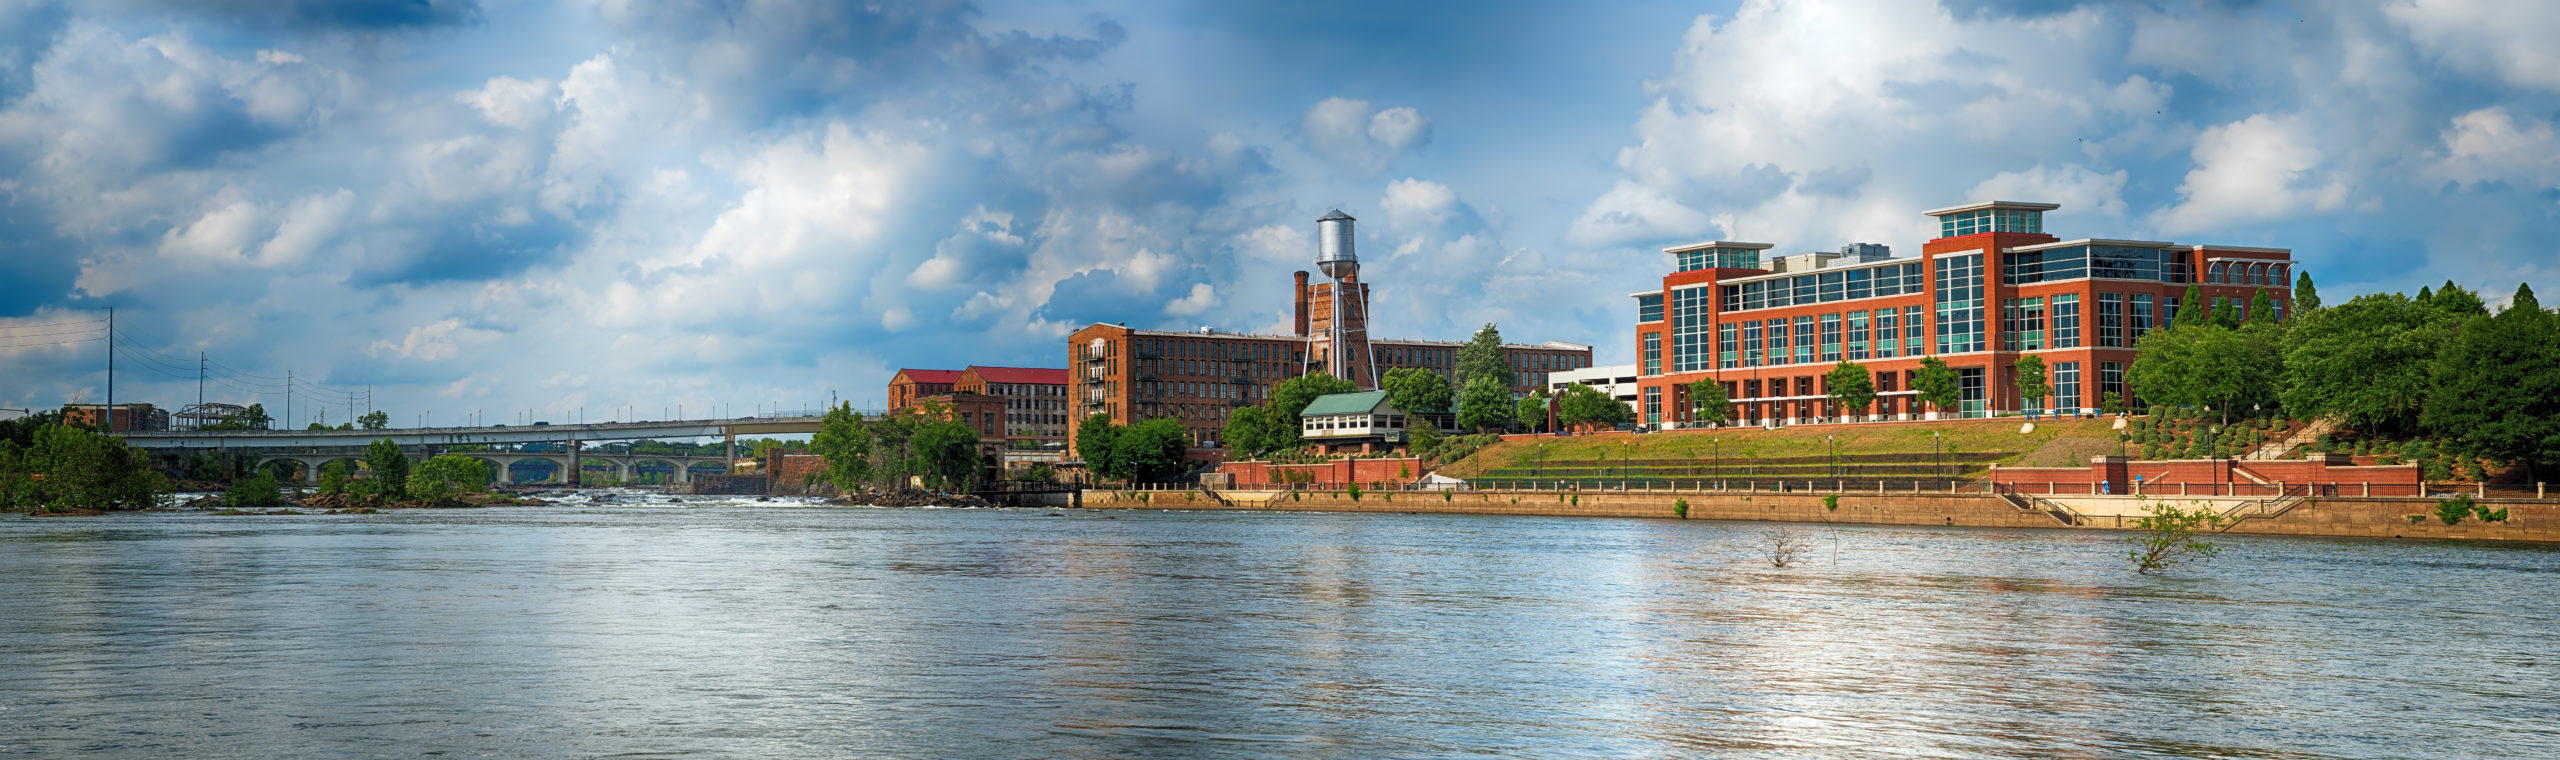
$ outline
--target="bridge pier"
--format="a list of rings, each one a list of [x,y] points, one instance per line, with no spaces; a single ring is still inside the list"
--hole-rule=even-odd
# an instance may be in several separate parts
[[[563,484],[573,487],[580,485],[582,465],[582,459],[580,455],[582,446],[580,441],[572,439],[565,442],[565,448],[568,453],[568,465],[563,476]]]

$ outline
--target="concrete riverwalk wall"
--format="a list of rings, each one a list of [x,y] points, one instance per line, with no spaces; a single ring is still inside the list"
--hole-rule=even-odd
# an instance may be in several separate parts
[[[1355,500],[1340,492],[1200,491],[1096,491],[1084,494],[1087,509],[1214,509],[1291,511],[1431,513],[1493,515],[1675,519],[1675,504],[1686,499],[1688,519],[1981,527],[2074,529],[2043,513],[2021,510],[1996,495],[1974,493],[1838,493],[1837,510],[1826,506],[1823,493],[1723,492],[1671,493],[1585,491],[1560,493],[1548,491],[1367,492]],[[2329,498],[2310,500],[2278,516],[2242,519],[2227,533],[2302,536],[2560,542],[2560,499],[2485,499],[2478,503],[2492,510],[2506,508],[2509,518],[2501,524],[2469,519],[2448,527],[2433,516],[2437,500],[2418,498]],[[2135,517],[2097,519],[2085,529],[2132,529]]]

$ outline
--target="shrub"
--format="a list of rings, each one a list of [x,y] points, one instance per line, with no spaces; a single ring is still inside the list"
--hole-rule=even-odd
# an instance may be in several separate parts
[[[2422,514],[2413,514],[2405,516],[2411,525],[2416,525],[2422,523],[2426,516]]]
[[[408,492],[411,497],[433,503],[445,503],[453,500],[463,493],[484,491],[489,475],[487,465],[479,459],[457,454],[442,454],[420,463],[407,478]]]
[[[2435,513],[2436,517],[2447,526],[2455,525],[2472,513],[2476,505],[2468,494],[2457,494],[2452,498],[2440,501]]]
[[[2376,465],[2394,465],[2399,464],[2399,459],[2396,455],[2386,454],[2376,456]]]
[[[2126,539],[2135,546],[2127,553],[2138,574],[2158,574],[2179,564],[2209,560],[2218,554],[2218,548],[2198,537],[2198,532],[2220,529],[2222,517],[2200,503],[2194,509],[2181,509],[2168,503],[2154,503],[2143,506],[2149,516],[2138,519],[2135,526],[2145,533]]]
[[[344,494],[348,492],[352,468],[346,460],[333,460],[322,466],[318,488],[319,494]]]
[[[2423,462],[2423,479],[2435,481],[2451,480],[2452,476],[2452,470],[2442,458],[2431,458]]]
[[[1578,506],[1579,502],[1579,494],[1574,494],[1571,498],[1570,503],[1574,506]]]
[[[1826,495],[1822,501],[1827,510],[1836,511],[1838,504],[1838,496],[1836,495]]]
[[[224,501],[225,505],[232,508],[247,507],[274,507],[284,504],[279,484],[272,474],[262,469],[251,477],[235,479],[225,492]]]
[[[1356,502],[1360,500],[1362,495],[1362,491],[1356,481],[1347,485],[1345,493],[1350,499]]]
[[[1676,500],[1673,509],[1675,516],[1681,519],[1686,519],[1690,507],[1684,497]]]

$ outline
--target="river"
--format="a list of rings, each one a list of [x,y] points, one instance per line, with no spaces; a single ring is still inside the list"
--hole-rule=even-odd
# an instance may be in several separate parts
[[[1800,525],[1811,547],[1795,567],[1763,562],[1768,524],[1375,514],[865,509],[689,497],[680,502],[418,511],[371,516],[227,517],[188,512],[0,521],[0,757],[422,757],[798,758],[803,757],[2197,757],[2334,758],[2560,757],[2560,546],[2230,536],[2219,560],[2162,578],[2129,573],[2119,533]]]

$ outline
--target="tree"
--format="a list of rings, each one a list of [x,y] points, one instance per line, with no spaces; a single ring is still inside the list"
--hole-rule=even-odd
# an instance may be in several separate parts
[[[2280,397],[2284,408],[2301,416],[2336,415],[2360,430],[2392,434],[2412,430],[2432,388],[2437,353],[2454,338],[2460,323],[2433,317],[2435,311],[2397,293],[2360,295],[2339,306],[2309,311],[2298,309],[2283,335],[2284,373]]]
[[[368,494],[389,497],[397,496],[407,492],[407,483],[410,470],[410,461],[397,444],[388,439],[378,439],[368,444],[363,461],[372,474],[370,485],[365,489]]]
[[[1956,407],[1960,400],[1959,380],[1956,373],[1942,360],[1933,355],[1923,359],[1912,380],[1912,388],[1917,392],[1916,400],[1928,403],[1934,409],[1941,412]]]
[[[2043,409],[2043,400],[2054,392],[2048,381],[2046,365],[2041,356],[2029,355],[2020,357],[2014,364],[2015,384],[2021,399],[2025,400],[2031,408]]]
[[[2277,322],[2273,301],[2264,288],[2257,288],[2254,293],[2249,303],[2249,311],[2248,322],[2258,324],[2269,324]]]
[[[1437,372],[1421,368],[1399,368],[1388,371],[1381,381],[1382,389],[1388,391],[1390,404],[1395,408],[1408,413],[1446,414],[1455,397],[1451,384]]]
[[[431,503],[449,503],[463,493],[476,493],[484,490],[490,477],[487,464],[479,459],[459,454],[443,454],[432,457],[420,464],[408,479],[407,490],[412,498]]]
[[[2538,479],[2535,463],[2560,457],[2560,318],[2542,309],[2529,286],[2520,285],[2509,307],[2495,316],[2465,321],[2456,340],[2439,355],[2433,375],[2435,388],[2422,410],[2421,423],[2466,453],[2525,462],[2529,479]],[[2445,291],[2459,292],[2449,283]]]
[[[1575,425],[1587,423],[1608,427],[1637,422],[1636,414],[1628,405],[1591,386],[1574,384],[1566,387],[1557,401],[1559,420],[1563,425]]]
[[[321,469],[318,490],[319,494],[346,494],[349,490],[349,483],[353,473],[353,467],[345,460],[333,460],[323,465]]]
[[[1120,469],[1119,476],[1135,482],[1157,481],[1178,473],[1184,469],[1184,454],[1188,446],[1188,436],[1180,421],[1170,418],[1160,418],[1142,422],[1123,429],[1114,437],[1115,463]]]
[[[1116,440],[1124,429],[1112,422],[1108,415],[1096,413],[1079,424],[1076,437],[1076,454],[1083,459],[1089,471],[1098,477],[1116,479],[1125,477],[1116,447]]]
[[[1825,392],[1831,404],[1833,415],[1846,421],[1851,415],[1864,416],[1876,397],[1871,373],[1864,366],[1854,362],[1843,360],[1824,375]]]
[[[2236,329],[2240,323],[2237,313],[2236,301],[2231,299],[2223,299],[2217,298],[2212,314],[2212,325],[2226,329]]]
[[[1548,413],[1550,397],[1540,388],[1536,393],[1518,398],[1514,403],[1513,420],[1525,430],[1531,432],[1553,432],[1547,429]]]
[[[2438,312],[2458,318],[2489,315],[2485,301],[2475,294],[2449,280],[2430,296],[2422,295],[2421,300],[2426,302]]]
[[[1458,422],[1461,427],[1471,428],[1481,433],[1487,430],[1507,428],[1513,422],[1514,404],[1510,388],[1502,378],[1490,375],[1480,375],[1467,382],[1459,395],[1458,406]]]
[[[2298,274],[2292,293],[2292,316],[2321,309],[2322,305],[2312,278],[2306,270]]]
[[[98,433],[80,425],[52,423],[35,430],[31,446],[21,447],[13,440],[0,440],[0,508],[45,511],[104,511],[140,509],[162,505],[169,491],[167,480],[150,469],[148,455],[119,438]]]
[[[2137,574],[2155,574],[2164,572],[2179,564],[2208,560],[2218,553],[2218,548],[2198,537],[2199,533],[2220,529],[2222,516],[2200,503],[2192,509],[2181,509],[2165,502],[2144,505],[2149,516],[2138,519],[2136,525],[2144,533],[2125,539],[2134,546],[2127,552]]]
[[[388,425],[388,414],[377,410],[361,415],[357,420],[361,429],[370,430],[386,429]]]
[[[1721,384],[1713,380],[1701,379],[1687,385],[1687,394],[1691,409],[1690,417],[1693,421],[1720,423],[1729,422],[1732,417],[1731,403]]]
[[[1275,386],[1270,395],[1263,421],[1261,444],[1271,450],[1295,448],[1301,443],[1301,411],[1320,396],[1357,392],[1359,388],[1349,380],[1321,373],[1310,373],[1285,380]]]
[[[872,436],[865,428],[863,415],[853,410],[849,401],[829,410],[821,420],[821,429],[811,439],[812,448],[826,463],[826,479],[842,492],[848,494],[858,492],[873,476]]]
[[[2284,371],[2278,325],[2254,324],[2228,330],[2214,326],[2180,326],[2146,335],[2139,343],[2140,354],[2126,373],[2126,381],[2137,395],[2152,402],[2194,407],[2219,406],[2226,421],[2231,408],[2241,405],[2271,405],[2279,403],[2278,389]]]
[[[2200,286],[2191,283],[2182,298],[2179,310],[2172,318],[2170,327],[2203,326],[2209,324],[2212,320],[2211,310],[2200,290]]]
[[[1457,349],[1455,359],[1455,379],[1462,389],[1479,377],[1491,377],[1497,379],[1506,391],[1518,384],[1498,329],[1494,324],[1488,323],[1466,344]]]
[[[949,491],[964,490],[974,482],[983,462],[979,447],[979,432],[968,424],[946,416],[922,422],[911,438],[915,473],[923,476],[928,487]]]

